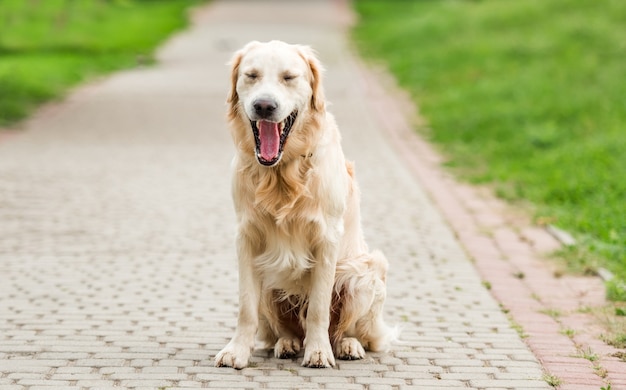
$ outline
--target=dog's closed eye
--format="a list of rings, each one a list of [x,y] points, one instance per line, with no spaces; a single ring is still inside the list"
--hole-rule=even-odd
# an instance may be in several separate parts
[[[245,73],[245,76],[250,80],[256,80],[259,76],[258,72],[254,71],[249,72]]]

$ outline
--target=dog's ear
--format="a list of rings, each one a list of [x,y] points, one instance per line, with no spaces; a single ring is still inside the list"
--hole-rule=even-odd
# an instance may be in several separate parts
[[[239,100],[238,94],[236,90],[239,72],[239,67],[241,63],[244,53],[243,49],[236,52],[233,57],[229,63],[231,68],[231,84],[229,93],[228,93],[226,102],[228,106],[228,114],[230,118],[236,117],[237,113],[237,108]]]
[[[236,52],[234,54],[232,58],[228,63],[231,68],[231,85],[229,93],[228,93],[226,102],[228,106],[228,114],[231,119],[238,115],[237,111],[238,109],[239,97],[237,91],[237,85],[239,74],[239,69],[244,55],[260,43],[257,41],[252,41]]]
[[[322,74],[324,70],[313,49],[307,46],[299,46],[298,48],[300,56],[307,62],[310,70],[310,82],[312,91],[312,95],[310,104],[313,111],[321,112],[325,110],[325,99],[322,84]]]

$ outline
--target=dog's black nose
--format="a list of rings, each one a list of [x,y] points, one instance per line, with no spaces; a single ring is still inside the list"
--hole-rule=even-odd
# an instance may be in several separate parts
[[[278,107],[278,104],[274,100],[268,99],[258,99],[253,102],[253,106],[257,114],[262,118],[269,118]]]

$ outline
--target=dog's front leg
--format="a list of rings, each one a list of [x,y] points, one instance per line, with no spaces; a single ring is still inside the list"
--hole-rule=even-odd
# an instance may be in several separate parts
[[[224,349],[217,354],[215,358],[215,367],[232,367],[237,369],[241,369],[247,366],[250,355],[254,347],[255,337],[259,322],[259,315],[258,315],[261,287],[259,278],[255,276],[252,257],[245,255],[245,251],[239,251],[239,310],[237,326],[234,336]]]
[[[304,341],[305,347],[304,359],[302,365],[308,367],[322,368],[335,366],[335,360],[329,338],[330,314],[330,308],[336,268],[336,248],[329,248],[316,257],[319,261],[313,268],[311,272],[311,288],[306,320],[306,336]]]

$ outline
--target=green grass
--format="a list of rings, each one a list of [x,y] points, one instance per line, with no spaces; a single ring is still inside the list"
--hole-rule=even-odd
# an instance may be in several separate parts
[[[562,384],[562,380],[556,376],[548,373],[543,374],[543,380],[551,386],[555,388],[556,388]]]
[[[368,57],[383,61],[415,100],[428,123],[421,131],[442,149],[448,158],[447,166],[471,182],[490,185],[500,197],[529,206],[538,222],[551,223],[573,234],[580,244],[562,253],[574,270],[595,269],[600,266],[608,268],[621,280],[626,280],[626,65],[626,2],[619,0],[535,0],[513,1],[489,0],[386,0],[355,0],[355,7],[361,18],[353,32],[357,47]]]
[[[196,0],[42,0],[0,0],[0,126],[6,126],[24,118],[40,103],[60,96],[71,86],[107,72],[151,62],[153,49],[175,30],[184,26],[187,20],[185,10],[200,1]]]

